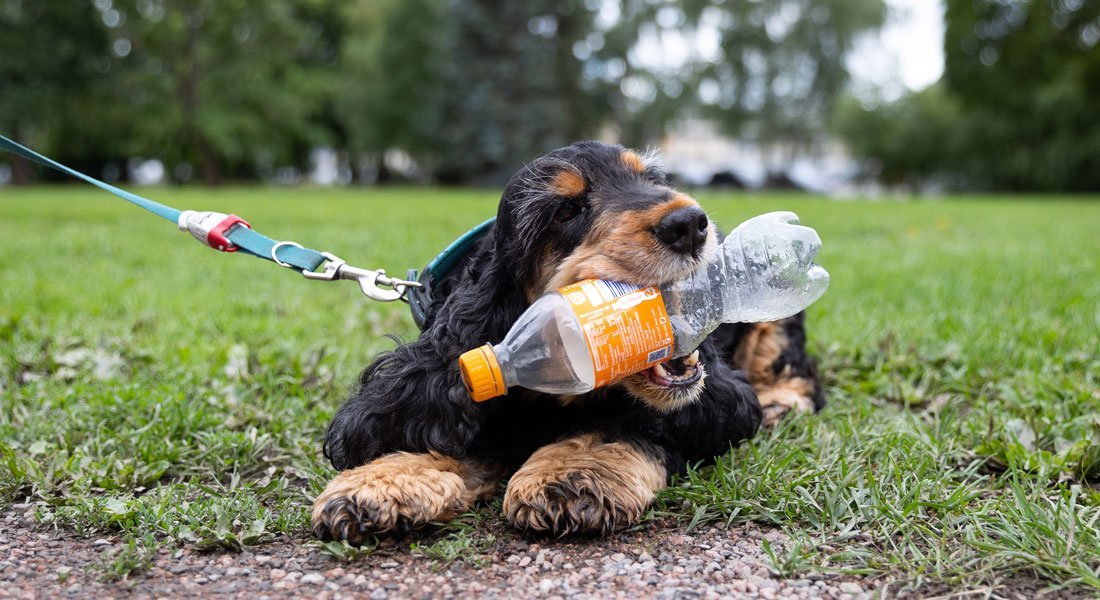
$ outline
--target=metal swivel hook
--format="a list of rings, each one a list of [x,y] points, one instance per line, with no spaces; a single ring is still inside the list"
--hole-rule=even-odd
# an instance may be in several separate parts
[[[306,279],[330,281],[338,279],[353,280],[358,282],[363,293],[370,299],[382,302],[390,302],[400,300],[405,300],[405,295],[409,287],[420,287],[421,283],[387,276],[384,270],[380,269],[374,270],[358,268],[349,265],[342,259],[328,252],[321,252],[327,261],[322,264],[322,270],[315,272],[305,271],[301,272]]]

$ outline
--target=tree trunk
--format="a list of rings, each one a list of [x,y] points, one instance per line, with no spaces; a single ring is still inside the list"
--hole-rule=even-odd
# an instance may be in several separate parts
[[[216,187],[222,183],[222,175],[220,165],[218,158],[209,144],[201,133],[196,133],[196,145],[199,153],[204,182],[206,185]]]
[[[184,115],[185,138],[197,156],[204,183],[210,186],[219,186],[223,180],[218,156],[199,126],[198,117],[201,109],[200,90],[201,72],[198,54],[198,35],[197,28],[191,25],[189,18],[186,45],[187,67],[179,86],[180,98]]]
[[[12,185],[28,185],[32,183],[32,177],[33,173],[31,165],[29,161],[15,154],[10,154],[11,178]],[[14,141],[23,145],[24,139],[17,128],[14,133]]]
[[[387,165],[385,159],[385,152],[379,152],[377,156],[377,168],[376,183],[380,185],[391,183],[394,179],[394,175]]]

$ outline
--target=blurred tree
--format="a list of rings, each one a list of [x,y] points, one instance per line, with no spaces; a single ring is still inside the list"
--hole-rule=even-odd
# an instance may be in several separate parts
[[[106,58],[107,39],[94,8],[90,2],[62,2],[51,0],[0,0],[0,132],[22,143],[28,143],[41,147],[50,131],[66,113],[71,98],[80,96],[97,75],[95,64]],[[26,161],[11,156],[13,183],[21,184],[30,182],[31,170]]]
[[[866,109],[850,107],[838,122],[839,130],[857,156],[868,159],[881,179],[890,183],[905,182],[917,185],[930,181],[952,187],[1009,190],[1100,191],[1100,120],[1095,117],[1100,85],[1100,3],[1077,0],[949,0],[946,5],[945,74],[939,85],[888,104]]]
[[[696,101],[684,92],[694,87],[693,75],[697,57],[689,56],[686,64],[647,63],[639,54],[639,45],[644,44],[654,49],[663,49],[664,36],[670,34],[676,38],[669,42],[690,48],[696,32],[694,26],[698,19],[698,5],[707,0],[693,0],[686,2],[654,2],[647,0],[621,0],[606,4],[614,7],[618,17],[604,29],[596,28],[576,48],[584,59],[585,84],[606,107],[605,111],[621,142],[628,146],[641,148],[660,142],[669,123],[696,106]]]
[[[694,14],[717,25],[721,58],[700,71],[698,92],[706,114],[716,118],[729,134],[757,141],[771,159],[767,169],[774,175],[791,162],[793,155],[820,138],[825,131],[836,102],[850,81],[845,58],[859,35],[880,28],[886,18],[886,8],[882,0],[778,0],[770,2],[727,2],[715,0],[695,9]]]
[[[945,47],[946,68],[944,79],[951,93],[962,105],[973,142],[969,150],[975,156],[970,173],[974,184],[1002,189],[1100,190],[1100,121],[1096,115],[1100,84],[1100,2],[1080,0],[951,0],[947,1]]]
[[[442,0],[359,0],[345,5],[345,18],[350,33],[344,40],[342,50],[342,69],[344,76],[335,94],[336,113],[346,132],[348,149],[355,155],[373,157],[380,182],[389,179],[383,155],[388,150],[401,150],[422,161],[430,161],[434,156],[438,132],[442,124],[440,108],[444,91],[441,78],[446,57],[444,47],[444,12],[447,4]]]
[[[505,0],[453,0],[447,4],[446,61],[442,75],[443,95],[437,112],[441,120],[434,169],[437,177],[443,182],[501,182],[523,163],[544,152],[592,134],[606,113],[581,86],[581,63],[573,54],[573,47],[590,32],[594,13],[589,4],[579,0],[532,0],[524,2]]]
[[[129,128],[122,134],[134,143],[127,150],[138,155],[161,156],[179,179],[188,179],[190,165],[198,165],[205,183],[219,184],[227,169],[235,175],[269,171],[282,161],[301,165],[300,148],[326,143],[331,132],[316,122],[330,89],[324,69],[336,65],[338,50],[318,13],[324,15],[331,0],[301,0],[277,2],[262,0],[120,0],[97,2],[103,20],[113,32],[111,48],[120,72],[115,101],[127,107]]]
[[[963,115],[957,101],[947,94],[942,85],[935,85],[896,101],[878,106],[866,107],[854,98],[847,98],[838,108],[834,117],[834,127],[855,155],[867,159],[865,173],[891,185],[907,185],[915,188],[920,187],[936,176],[941,184],[959,184],[965,177],[965,164],[957,161],[966,142],[957,124]]]

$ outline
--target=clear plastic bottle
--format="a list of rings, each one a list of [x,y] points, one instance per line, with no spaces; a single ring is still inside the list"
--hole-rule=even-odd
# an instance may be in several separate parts
[[[513,385],[553,394],[579,394],[607,385],[664,361],[689,354],[721,323],[770,321],[794,315],[821,298],[830,283],[827,271],[813,262],[822,242],[813,229],[799,225],[795,213],[779,212],[758,216],[739,225],[719,246],[714,260],[685,280],[658,288],[597,280],[582,281],[537,299],[519,318],[501,343],[473,349],[459,357],[463,379],[475,402],[502,395]]]

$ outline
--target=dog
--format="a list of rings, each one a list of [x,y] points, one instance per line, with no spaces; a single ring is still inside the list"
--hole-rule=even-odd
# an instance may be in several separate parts
[[[577,396],[555,396],[513,387],[506,396],[479,404],[472,401],[459,375],[458,356],[479,344],[499,342],[533,299],[588,277],[656,286],[680,280],[706,264],[713,256],[720,234],[694,199],[671,188],[655,160],[619,146],[582,141],[540,157],[516,172],[504,189],[493,228],[432,291],[435,298],[418,339],[383,354],[365,369],[351,398],[337,411],[326,434],[323,453],[340,472],[317,498],[312,511],[312,532],[322,539],[360,543],[368,534],[405,531],[430,522],[446,521],[495,493],[505,475],[510,474],[503,500],[503,514],[517,529],[554,535],[605,534],[636,523],[659,490],[690,463],[713,459],[788,413],[817,411],[825,403],[815,364],[805,349],[804,318],[802,314],[778,322],[721,325],[689,356],[665,362],[614,385]]]

